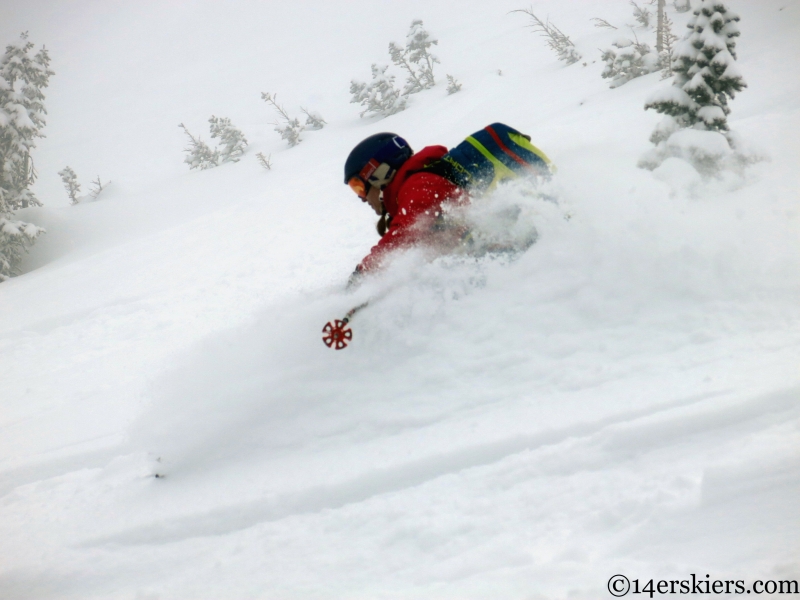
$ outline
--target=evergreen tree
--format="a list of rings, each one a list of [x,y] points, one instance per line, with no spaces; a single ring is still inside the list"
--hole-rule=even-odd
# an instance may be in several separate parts
[[[276,100],[277,94],[266,93],[262,92],[261,95],[262,99],[273,107],[280,116],[280,122],[272,123],[274,130],[280,134],[282,139],[284,139],[288,142],[290,147],[294,147],[302,141],[301,135],[306,127],[296,118],[291,118],[283,107],[278,104]]]
[[[323,128],[327,123],[321,115],[317,112],[309,111],[301,106],[301,110],[306,116],[305,127],[311,130],[319,130]]]
[[[610,87],[615,88],[620,86],[637,77],[657,71],[660,67],[659,55],[652,50],[648,44],[621,37],[612,43],[613,48],[604,51],[600,58],[607,64],[600,76],[612,79]]]
[[[218,138],[222,146],[221,150],[218,150],[220,163],[229,162],[237,162],[244,153],[244,150],[248,143],[242,132],[232,124],[229,118],[219,118],[212,115],[209,120],[211,138]]]
[[[735,38],[740,35],[738,26],[739,16],[729,10],[721,0],[700,0],[699,5],[687,26],[690,30],[675,47],[672,54],[672,68],[676,75],[673,86],[655,93],[644,106],[674,118],[679,127],[690,127],[720,132],[728,132],[727,116],[730,112],[729,101],[747,85],[736,65]]]
[[[31,152],[35,147],[35,138],[43,137],[42,130],[45,125],[44,89],[48,86],[50,77],[54,74],[49,68],[50,59],[47,50],[43,47],[33,55],[34,46],[26,32],[21,34],[20,39],[7,45],[4,56],[0,62],[0,282],[16,273],[19,262],[25,250],[45,230],[32,224],[12,220],[13,211],[22,208],[41,205],[29,188],[36,178]]]
[[[447,90],[449,96],[460,91],[462,87],[462,84],[452,76],[448,74],[446,76],[448,81],[448,85]]]
[[[394,86],[395,75],[385,75],[389,66],[380,66],[373,64],[371,68],[373,81],[369,84],[353,80],[350,87],[351,103],[358,103],[365,107],[359,116],[363,117],[369,113],[387,116],[400,112],[407,107],[407,101]]]
[[[67,191],[72,204],[76,204],[79,202],[77,194],[80,192],[81,187],[78,181],[75,172],[68,166],[63,169],[64,170],[58,172]]]
[[[189,155],[183,161],[189,165],[191,170],[197,168],[203,170],[215,167],[219,164],[219,150],[213,150],[204,142],[198,137],[194,137],[188,130],[183,123],[179,125],[190,139],[189,146],[183,150]]]
[[[22,33],[19,40],[9,44],[0,64],[0,194],[7,210],[42,205],[28,188],[37,179],[30,152],[35,148],[35,138],[44,137],[41,131],[45,125],[44,95],[42,90],[48,86],[50,76],[54,74],[49,68],[50,59],[47,50],[43,47],[33,56],[34,44],[28,40],[27,33]]]
[[[438,58],[429,52],[431,47],[438,44],[438,40],[432,38],[428,32],[424,29],[422,20],[414,19],[411,24],[406,40],[406,46],[402,48],[393,42],[389,44],[389,54],[394,64],[406,71],[407,75],[406,83],[403,90],[403,95],[407,95],[431,88],[436,84],[433,71],[433,65],[439,62]]]
[[[635,8],[633,14],[635,19],[640,26],[644,28],[649,28],[651,24],[650,21],[652,17],[652,14],[648,8],[642,8],[638,6],[634,0],[630,0],[630,4]]]
[[[680,13],[687,12],[691,9],[691,5],[690,0],[674,0],[673,5],[676,11]]]
[[[0,282],[5,281],[10,277],[17,274],[17,268],[23,255],[27,251],[27,247],[33,244],[37,237],[46,230],[33,224],[12,220],[11,213],[7,213],[0,217]]]
[[[433,69],[433,65],[439,62],[438,58],[430,53],[431,45],[438,45],[438,40],[431,38],[430,34],[424,29],[422,20],[416,19],[413,20],[407,37],[406,50],[408,54],[408,58],[411,63],[417,65],[423,85],[424,89],[432,88],[435,84]]]

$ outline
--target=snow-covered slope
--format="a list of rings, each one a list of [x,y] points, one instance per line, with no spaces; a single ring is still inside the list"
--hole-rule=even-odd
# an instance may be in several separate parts
[[[742,18],[737,61],[750,86],[735,99],[729,124],[763,161],[708,183],[665,169],[653,173],[635,168],[659,115],[642,110],[645,98],[663,83],[655,73],[610,90],[598,55],[619,33],[592,27],[595,15],[621,26],[633,21],[627,1],[534,2],[533,10],[572,36],[586,63],[564,67],[531,31],[512,0],[447,2],[80,2],[5,0],[2,40],[24,31],[50,50],[56,74],[47,93],[48,125],[35,156],[42,207],[17,214],[48,229],[28,256],[24,274],[0,285],[0,598],[603,598],[610,575],[670,579],[800,579],[800,366],[798,181],[800,88],[800,4],[792,0],[730,1]],[[450,146],[492,121],[504,121],[530,134],[560,169],[543,201],[510,186],[474,208],[471,216],[488,227],[510,205],[520,212],[520,228],[539,232],[538,242],[514,261],[434,259],[412,251],[353,293],[343,291],[348,274],[376,240],[371,214],[341,182],[341,165],[351,147],[368,134],[393,129],[417,147],[439,143]],[[360,119],[347,94],[350,78],[368,79],[371,62],[388,62],[387,42],[402,40],[412,19],[421,18],[439,41],[438,87],[412,97],[411,108],[384,120]],[[251,142],[243,161],[206,171],[187,171],[180,121],[205,138],[211,114],[230,117]],[[275,116],[259,96],[273,91],[292,114],[302,106],[322,113],[329,125],[290,150],[269,125]],[[378,298],[353,321],[355,340],[346,351],[332,352],[321,343],[321,326],[367,298]],[[69,164],[85,185],[98,174],[112,183],[97,200],[70,206],[56,172]],[[445,72],[464,83],[461,93],[446,95]],[[268,173],[255,160],[256,151],[273,156]],[[679,27],[689,17],[670,12]]]

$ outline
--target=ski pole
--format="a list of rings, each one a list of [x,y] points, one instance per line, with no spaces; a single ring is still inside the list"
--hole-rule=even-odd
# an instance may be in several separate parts
[[[323,328],[323,342],[330,348],[337,350],[343,349],[347,346],[353,335],[352,330],[346,326],[356,313],[369,305],[369,300],[348,311],[342,320],[337,319],[332,322],[328,322]]]

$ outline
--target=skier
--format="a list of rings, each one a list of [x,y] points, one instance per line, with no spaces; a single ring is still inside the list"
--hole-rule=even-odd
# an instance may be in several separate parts
[[[419,244],[433,245],[441,252],[453,251],[462,244],[469,250],[472,243],[470,232],[465,226],[445,220],[443,203],[460,204],[468,202],[471,193],[479,195],[494,188],[501,181],[522,176],[550,177],[551,164],[546,155],[530,143],[530,137],[501,123],[494,123],[475,133],[453,149],[438,145],[426,147],[415,154],[406,141],[397,134],[386,132],[373,135],[360,142],[350,153],[344,166],[344,182],[381,217],[376,226],[381,239],[356,268],[347,286],[355,285],[364,273],[379,268],[390,251]],[[338,351],[346,347],[354,335],[348,325],[355,314],[370,304],[369,300],[353,308],[343,318],[327,322],[323,329],[323,343]],[[486,250],[507,251],[506,246]]]
[[[443,157],[449,151],[446,147],[437,145],[425,147],[415,154],[406,141],[397,134],[385,132],[373,135],[365,139],[352,150],[345,163],[344,180],[359,197],[372,208],[380,218],[377,227],[381,239],[356,268],[355,275],[378,268],[390,251],[423,243],[434,243],[438,246],[451,247],[458,244],[463,231],[445,227],[441,205],[445,202],[462,202],[466,200],[465,190],[439,175],[422,170]]]
[[[539,149],[530,144],[530,137],[500,123],[495,123],[469,137],[451,151],[440,145],[428,146],[415,154],[404,139],[397,134],[385,132],[372,135],[356,145],[347,158],[344,169],[344,182],[381,217],[376,227],[381,238],[357,267],[350,282],[354,283],[362,273],[378,268],[391,250],[422,244],[434,245],[440,252],[452,251],[462,244],[469,244],[469,231],[463,227],[445,220],[442,207],[443,203],[462,204],[469,201],[468,189],[480,193],[503,180],[525,174],[537,173],[544,176],[550,174],[550,161]]]

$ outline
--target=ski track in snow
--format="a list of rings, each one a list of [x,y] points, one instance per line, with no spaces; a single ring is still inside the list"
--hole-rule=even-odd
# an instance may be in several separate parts
[[[0,599],[282,598],[598,598],[615,572],[644,581],[710,573],[714,579],[800,579],[800,314],[799,146],[792,135],[800,117],[800,4],[777,1],[728,3],[742,16],[737,62],[749,85],[733,102],[729,123],[758,162],[706,182],[674,160],[651,173],[634,167],[659,116],[642,110],[644,99],[665,82],[653,73],[610,91],[597,52],[621,33],[592,27],[591,15],[619,24],[632,22],[629,4],[608,0],[567,8],[554,0],[537,0],[532,8],[571,36],[587,64],[564,67],[529,29],[512,1],[451,3],[411,0],[401,3],[234,3],[157,4],[67,5],[10,0],[0,29],[8,41],[23,30],[50,50],[56,75],[47,91],[48,125],[35,153],[41,207],[17,215],[48,229],[24,262],[25,274],[0,285]],[[396,130],[416,148],[436,142],[450,146],[492,121],[504,121],[528,133],[560,168],[554,179],[533,195],[523,186],[506,186],[457,215],[492,242],[528,248],[510,256],[432,258],[428,248],[407,252],[354,292],[341,289],[351,270],[375,241],[373,218],[340,182],[342,161],[355,142],[376,131]],[[439,38],[437,79],[453,73],[465,88],[447,97],[443,83],[411,98],[410,109],[383,120],[359,119],[346,91],[351,78],[367,78],[370,62],[388,62],[386,44],[401,40],[414,17]],[[230,117],[251,143],[241,162],[197,173],[182,163],[180,121],[203,136],[211,114]],[[289,150],[273,131],[261,91],[275,92],[293,115],[301,105],[322,114],[329,124]],[[70,207],[56,173],[68,163],[84,183],[98,174],[113,181],[97,200]],[[334,353],[320,342],[322,324],[370,298],[374,301],[354,318],[351,347]],[[269,173],[256,164],[256,151],[273,156]],[[678,32],[688,18],[669,9]]]

